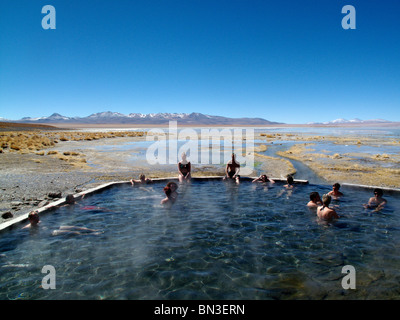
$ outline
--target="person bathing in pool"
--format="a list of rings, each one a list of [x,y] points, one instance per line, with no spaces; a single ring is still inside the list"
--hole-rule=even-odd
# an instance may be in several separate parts
[[[69,226],[60,226],[59,230],[54,230],[52,233],[53,236],[60,235],[99,235],[103,233],[102,231],[91,229],[85,227]]]
[[[62,207],[75,205],[77,200],[79,199],[83,199],[85,196],[85,194],[79,196],[75,196],[72,194],[68,194],[65,198],[65,202],[62,204],[53,206],[49,206],[48,209],[53,209]]]
[[[166,196],[161,202],[161,204],[174,204],[178,196],[178,193],[175,191],[178,189],[178,185],[174,182],[169,182],[164,189],[163,189]]]
[[[317,207],[322,205],[322,202],[320,196],[318,192],[311,192],[310,195],[310,200],[307,204],[308,207],[313,208],[317,208]]]
[[[183,152],[182,155],[182,160],[178,163],[179,181],[180,182],[189,182],[191,178],[191,163],[187,161],[187,157],[185,152]]]
[[[369,209],[376,209],[373,211],[378,211],[382,209],[387,203],[387,200],[382,197],[383,195],[383,190],[378,188],[377,188],[375,189],[374,190],[374,197],[371,197],[368,202],[368,203],[364,205],[364,208]]]
[[[65,199],[65,204],[59,206],[55,206],[54,208],[67,206],[76,204],[76,201],[79,197],[75,197],[74,195],[70,194],[68,194]],[[85,210],[89,210],[106,211],[110,211],[109,209],[102,207],[87,205],[89,206],[84,206],[79,208]],[[79,198],[83,199],[85,196],[85,194],[84,194]]]
[[[146,179],[145,175],[143,174],[142,173],[139,177],[139,180],[131,179],[130,181],[132,185],[134,185],[147,184],[152,182],[152,180],[148,178]]]
[[[329,208],[329,205],[332,199],[330,195],[326,194],[324,194],[322,198],[322,206],[318,207],[317,211],[317,215],[320,219],[325,220],[339,219],[339,217],[335,210]]]
[[[278,191],[277,197],[281,197],[286,191],[287,194],[287,198],[288,198],[292,195],[294,187],[294,181],[293,176],[289,175],[288,175],[286,179],[287,184],[284,185],[282,190],[279,193]]]
[[[232,153],[232,158],[227,164],[225,170],[225,175],[224,180],[231,179],[231,180],[235,180],[236,183],[239,183],[240,176],[238,174],[240,170],[240,165],[235,159],[235,155],[236,154]]]
[[[31,211],[28,215],[28,218],[29,224],[28,224],[22,228],[24,229],[37,227],[38,226],[40,222],[39,213],[36,209],[35,211]]]
[[[343,193],[339,191],[340,187],[341,187],[339,183],[335,183],[334,185],[333,183],[332,189],[333,190],[328,193],[328,195],[329,195],[335,199],[337,199],[343,196]]]
[[[288,175],[286,180],[287,182],[287,184],[283,186],[287,189],[293,189],[294,187],[294,181],[293,176],[289,175]]]
[[[264,174],[265,175],[260,175],[259,177],[254,179],[252,182],[253,183],[257,182],[260,183],[266,183],[268,182],[273,184],[274,182],[275,184],[275,181],[269,178],[268,177],[268,176]]]

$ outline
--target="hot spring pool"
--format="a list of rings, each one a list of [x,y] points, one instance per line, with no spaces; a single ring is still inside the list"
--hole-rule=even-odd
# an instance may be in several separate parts
[[[179,199],[171,209],[161,206],[163,181],[141,188],[123,184],[86,197],[73,206],[67,206],[42,214],[39,228],[21,230],[22,224],[0,234],[0,299],[261,299],[398,299],[400,291],[400,198],[398,194],[384,194],[389,206],[379,213],[374,213],[361,207],[372,195],[372,191],[342,187],[345,197],[331,205],[339,205],[340,220],[332,224],[319,222],[314,211],[306,207],[310,191],[318,191],[321,195],[331,190],[330,186],[308,185],[297,185],[292,194],[280,194],[282,183],[267,187],[246,181],[238,185],[213,180],[194,182],[178,187]],[[102,231],[97,235],[52,235],[52,231],[64,225],[85,227]],[[342,269],[346,265],[352,265],[356,270],[356,290],[346,290],[341,287]],[[43,265],[53,265],[56,271],[56,290],[41,288]]]

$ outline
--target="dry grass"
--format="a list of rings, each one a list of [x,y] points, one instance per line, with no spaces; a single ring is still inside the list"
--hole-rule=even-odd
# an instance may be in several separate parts
[[[41,134],[37,132],[26,132],[22,133],[18,132],[2,132],[0,135],[0,144],[3,149],[8,151],[13,152],[18,151],[26,153],[39,151],[45,148],[54,146],[54,139],[53,139],[45,134]]]
[[[254,146],[254,151],[257,152],[263,152],[267,151],[268,147],[266,145],[262,144],[260,145],[259,145],[255,147]]]
[[[400,187],[400,170],[397,165],[400,161],[399,157],[386,155],[387,154],[371,156],[363,154],[363,163],[351,157],[351,154],[335,154],[331,156],[323,154],[309,153],[310,149],[307,147],[311,144],[297,144],[286,151],[276,153],[279,155],[291,159],[297,160],[307,164],[312,170],[320,176],[331,182],[343,182],[386,187],[392,187],[396,188]],[[383,161],[393,164],[393,167],[382,167],[379,163]]]
[[[261,167],[262,171],[269,176],[282,177],[289,175],[293,175],[297,172],[293,165],[289,160],[275,157],[268,156],[256,153],[254,153],[255,159],[259,160],[262,164]]]
[[[97,133],[87,132],[68,132],[46,131],[25,131],[21,132],[15,131],[6,131],[0,133],[0,146],[3,152],[7,152],[34,153],[50,147],[54,147],[58,142],[73,141],[87,141],[119,137],[142,137],[146,135],[146,132],[121,131],[122,132],[101,132]]]
[[[87,168],[88,165],[84,155],[77,152],[70,151],[66,151],[61,154],[59,151],[51,150],[46,153],[45,149],[53,147],[60,143],[71,141],[88,141],[121,137],[144,137],[146,132],[125,131],[111,132],[85,132],[63,131],[56,131],[28,130],[26,131],[6,131],[0,132],[0,141],[1,153],[11,153],[28,154],[30,153],[42,156],[50,156],[65,162],[74,167]],[[33,160],[37,163],[41,163],[41,160]]]

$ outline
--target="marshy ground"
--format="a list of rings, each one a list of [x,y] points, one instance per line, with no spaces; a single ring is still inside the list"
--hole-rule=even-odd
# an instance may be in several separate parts
[[[0,137],[0,213],[11,212],[15,217],[50,200],[49,193],[61,193],[64,198],[69,193],[76,193],[103,183],[113,181],[127,181],[144,173],[147,177],[154,178],[177,176],[177,166],[152,166],[144,161],[131,161],[135,143],[146,141],[146,131],[118,131],[96,132],[73,131],[50,127],[25,127],[1,128]],[[299,160],[329,183],[335,182],[363,184],[398,188],[400,184],[400,153],[369,153],[357,152],[357,148],[367,146],[379,150],[383,147],[400,149],[400,141],[395,139],[380,139],[367,136],[330,136],[272,133],[267,130],[254,138],[258,141],[253,150],[245,150],[253,153],[258,172],[253,171],[252,176],[262,172],[271,177],[283,177],[289,174],[295,174],[296,170],[290,160]],[[193,169],[193,177],[208,176],[224,176],[224,165],[203,165]],[[278,145],[282,141],[291,141],[295,143],[288,149],[279,151],[272,155],[265,152],[273,144]],[[329,144],[340,146],[352,146],[351,152],[336,152],[329,149]],[[327,149],[314,150],[321,142],[327,143]],[[132,148],[113,148],[113,146],[131,144]],[[103,151],[108,148],[108,152]]]
[[[398,151],[400,148],[400,140],[396,139],[385,139],[373,137],[351,136],[342,137],[316,136],[300,137],[302,136],[289,137],[281,136],[281,139],[295,139],[296,143],[287,150],[277,152],[277,155],[290,159],[300,161],[306,165],[319,176],[331,183],[340,182],[395,188],[400,188],[400,155]],[[325,149],[315,148],[322,143],[327,146]],[[382,152],[382,150],[389,150],[389,153]],[[343,152],[336,152],[331,150],[340,150]],[[361,152],[367,148],[368,152]]]

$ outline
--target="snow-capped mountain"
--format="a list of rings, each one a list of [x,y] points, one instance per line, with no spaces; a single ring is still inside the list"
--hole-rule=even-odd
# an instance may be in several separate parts
[[[89,116],[88,117],[88,118],[95,119],[100,119],[117,118],[121,118],[126,117],[125,115],[117,112],[112,112],[108,111],[106,112],[102,112],[93,114]]]
[[[201,113],[152,113],[148,114],[136,113],[132,113],[125,115],[121,113],[107,111],[105,112],[95,113],[85,117],[68,117],[55,113],[48,117],[43,117],[35,118],[25,117],[19,120],[15,120],[14,122],[28,123],[55,123],[53,124],[62,123],[98,124],[143,124],[147,125],[156,124],[168,124],[168,121],[176,121],[180,124],[203,125],[261,125],[279,124],[277,122],[273,122],[260,118],[230,118],[219,116],[205,115]]]
[[[19,122],[26,122],[24,121],[30,122],[35,121],[39,122],[43,121],[50,122],[54,122],[67,121],[73,118],[63,116],[57,113],[53,113],[51,116],[45,117],[39,117],[35,118],[27,117],[22,118]]]
[[[390,123],[391,121],[380,119],[362,120],[357,118],[349,120],[341,118],[335,120],[326,122],[312,122],[307,124],[313,125],[311,124],[316,125],[320,124],[325,125],[331,125],[350,124],[356,124],[354,125],[361,124],[372,124],[377,123],[375,124],[384,123]]]

